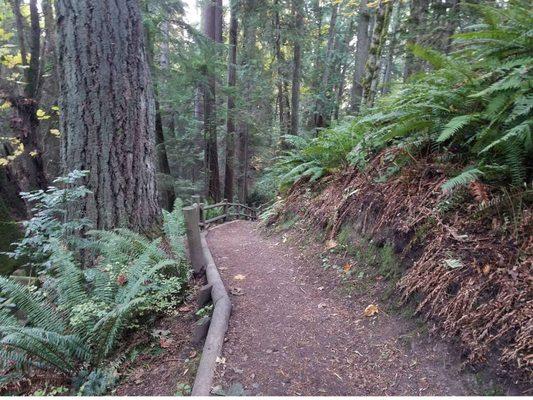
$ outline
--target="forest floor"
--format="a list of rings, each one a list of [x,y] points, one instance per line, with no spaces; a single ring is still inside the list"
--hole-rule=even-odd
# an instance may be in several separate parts
[[[125,396],[165,396],[186,395],[190,394],[201,353],[201,348],[192,344],[191,337],[197,317],[195,315],[196,307],[196,291],[203,282],[192,280],[188,300],[173,313],[157,320],[154,326],[136,333],[136,337],[127,338],[128,347],[135,349],[127,352],[129,358],[120,369],[120,384],[113,390],[112,395]]]
[[[503,390],[486,381],[477,374],[466,372],[461,366],[460,355],[440,339],[428,335],[424,325],[402,315],[381,301],[379,282],[373,287],[347,292],[334,276],[332,270],[325,271],[318,258],[310,259],[306,255],[314,252],[299,247],[284,235],[276,234],[265,236],[254,222],[235,221],[215,228],[208,233],[208,243],[232,298],[233,310],[222,356],[218,362],[213,394],[250,395],[442,395],[505,394]],[[378,307],[378,313],[366,317],[364,311],[371,303]]]

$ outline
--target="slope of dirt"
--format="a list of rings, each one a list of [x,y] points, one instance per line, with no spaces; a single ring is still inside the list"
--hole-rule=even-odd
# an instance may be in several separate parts
[[[349,250],[366,253],[365,246],[380,250],[391,248],[400,267],[386,274],[399,281],[396,287],[402,302],[416,304],[416,313],[430,321],[433,331],[457,343],[470,366],[478,369],[489,368],[503,379],[528,386],[533,380],[533,191],[516,188],[512,190],[477,182],[457,189],[451,194],[442,192],[442,184],[464,167],[449,162],[448,154],[417,154],[416,158],[401,148],[389,148],[372,159],[363,171],[349,167],[313,183],[300,179],[270,212],[268,223],[278,226],[293,225],[298,220],[307,230],[314,229],[328,241],[343,241]]]
[[[402,317],[381,311],[373,316],[364,316],[363,311],[371,303],[378,303],[373,294],[341,295],[331,280],[323,279],[322,267],[304,258],[299,250],[277,234],[268,238],[260,235],[256,223],[239,221],[217,227],[208,233],[208,243],[230,293],[234,307],[222,357],[218,365],[214,391],[218,393],[261,395],[464,395],[473,393],[473,378],[460,372],[460,364],[457,356],[453,355],[443,343],[425,338],[417,333],[415,325]]]

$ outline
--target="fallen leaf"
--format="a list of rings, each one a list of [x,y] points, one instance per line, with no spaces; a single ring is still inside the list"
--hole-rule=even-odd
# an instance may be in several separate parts
[[[189,305],[184,305],[180,307],[177,309],[181,312],[186,312],[191,311],[191,306]]]
[[[484,275],[488,275],[490,273],[490,269],[491,269],[489,264],[487,264],[483,267],[482,271]]]
[[[127,283],[128,279],[127,278],[124,274],[120,274],[117,278],[117,280],[116,281],[119,286],[122,286]]]
[[[346,273],[347,273],[351,270],[352,266],[350,263],[346,263],[343,267],[343,271]]]
[[[220,364],[224,364],[226,363],[226,359],[225,357],[221,357],[217,356],[216,361],[216,363]]]
[[[164,337],[160,338],[159,343],[161,348],[169,348],[173,344],[173,340],[172,339],[162,338]]]
[[[328,240],[325,245],[325,250],[330,250],[338,246],[338,243],[335,241],[331,239],[332,240]]]
[[[190,352],[188,357],[191,359],[195,358],[197,354],[197,351],[194,350]]]
[[[236,287],[232,287],[230,288],[230,292],[232,295],[239,296],[244,295],[244,290],[242,288]]]
[[[239,274],[234,276],[234,280],[243,280],[245,279],[245,275]]]
[[[369,317],[374,315],[378,313],[379,311],[377,305],[371,304],[365,308],[364,312],[363,312],[365,316]]]

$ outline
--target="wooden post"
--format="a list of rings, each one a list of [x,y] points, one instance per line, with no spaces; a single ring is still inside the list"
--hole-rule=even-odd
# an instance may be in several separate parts
[[[194,274],[201,274],[205,269],[206,265],[206,261],[203,254],[199,224],[199,206],[196,203],[192,206],[183,208],[183,213],[185,221],[189,252]]]
[[[227,222],[229,218],[228,217],[229,208],[228,205],[228,201],[227,199],[223,199],[223,204],[224,202],[223,209],[223,214],[227,215],[226,216],[224,219],[224,222]]]
[[[199,220],[201,225],[200,227],[201,229],[205,228],[205,216],[204,203],[200,203],[199,206]]]
[[[199,204],[201,203],[201,199],[200,195],[193,195],[191,196],[192,204]]]

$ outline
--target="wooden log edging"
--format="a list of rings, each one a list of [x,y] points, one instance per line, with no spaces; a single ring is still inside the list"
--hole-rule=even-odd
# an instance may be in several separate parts
[[[192,396],[207,396],[210,394],[213,381],[217,357],[220,357],[225,334],[227,330],[232,306],[229,298],[207,243],[206,237],[208,233],[202,232],[201,237],[202,253],[207,264],[206,273],[208,285],[212,285],[211,292],[211,296],[213,304],[213,311],[210,324],[192,390]]]

